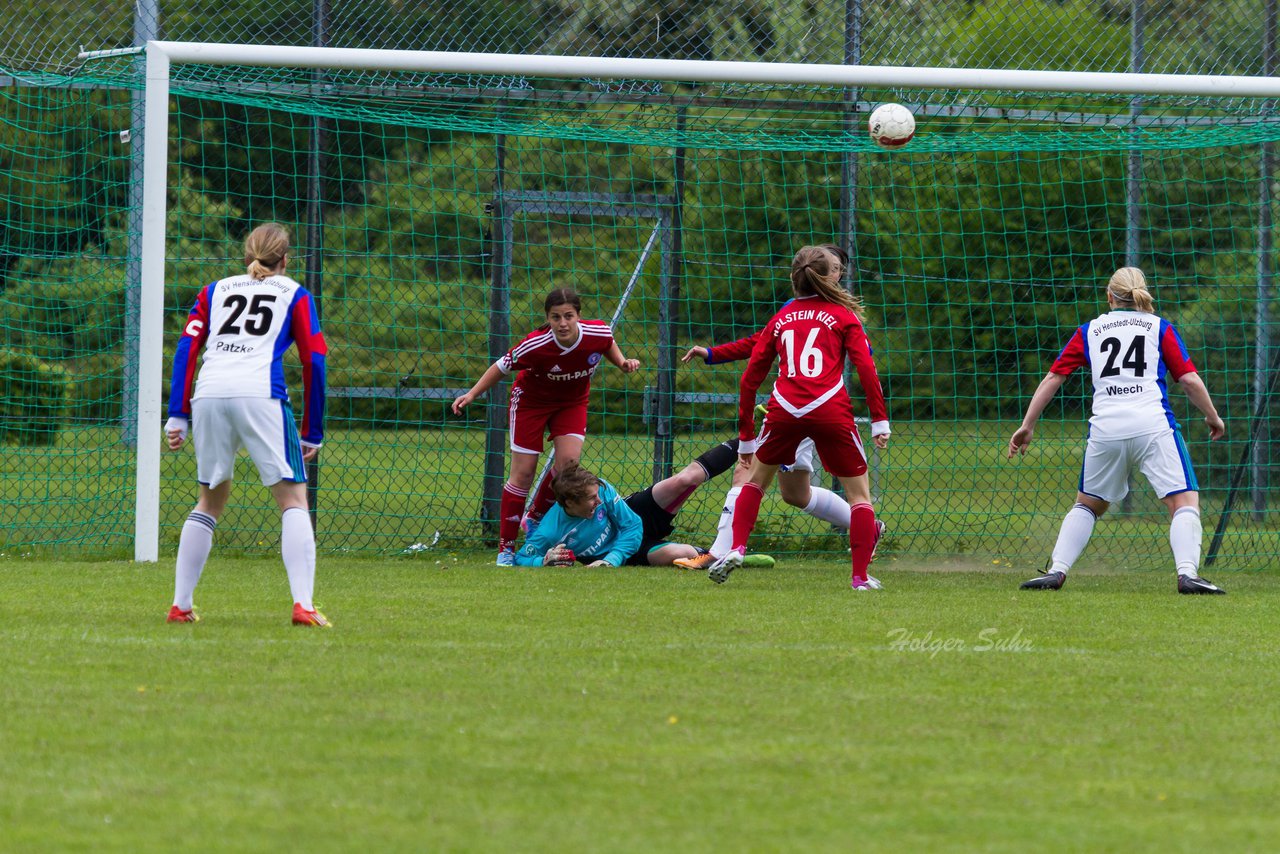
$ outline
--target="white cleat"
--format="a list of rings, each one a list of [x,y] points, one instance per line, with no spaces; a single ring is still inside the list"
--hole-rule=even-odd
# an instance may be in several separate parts
[[[743,564],[743,553],[735,549],[729,552],[712,564],[708,571],[708,578],[719,585],[727,580],[731,572]]]

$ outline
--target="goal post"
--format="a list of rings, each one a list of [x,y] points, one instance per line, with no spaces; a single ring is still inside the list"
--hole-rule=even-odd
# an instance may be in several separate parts
[[[240,69],[235,83],[194,75],[182,79],[183,92],[273,109],[318,109],[301,103],[309,89],[299,82],[294,99],[278,94],[279,78],[248,79],[252,69],[318,69],[376,75],[351,89],[375,93],[363,104],[356,93],[334,113],[353,121],[397,121],[395,103],[430,111],[430,116],[405,120],[418,127],[463,127],[482,108],[489,132],[533,135],[541,127],[534,109],[556,110],[555,99],[541,97],[538,79],[585,86],[587,95],[561,93],[574,141],[608,146],[613,127],[639,128],[631,145],[687,147],[721,155],[703,166],[710,181],[727,175],[749,188],[753,165],[741,152],[771,151],[783,185],[750,187],[751,193],[794,195],[790,216],[822,197],[805,186],[814,163],[829,154],[850,151],[876,160],[878,172],[864,181],[856,208],[862,227],[902,224],[894,215],[913,208],[913,228],[879,237],[901,243],[896,269],[859,269],[854,288],[880,287],[906,295],[919,311],[905,312],[888,302],[872,334],[884,342],[889,383],[907,385],[900,423],[947,421],[959,409],[974,412],[999,388],[1002,417],[1028,398],[1027,377],[1068,329],[1062,323],[1098,284],[1075,278],[1124,257],[1123,249],[1100,248],[1087,267],[1053,254],[1073,250],[1058,232],[1035,233],[1040,224],[1027,217],[1024,235],[1005,235],[1016,264],[965,249],[963,232],[942,217],[966,206],[964,170],[990,167],[1001,181],[1020,180],[1013,195],[1034,196],[1037,179],[1070,193],[1086,183],[1101,181],[1094,161],[1059,159],[1045,152],[1098,152],[1098,158],[1124,155],[1129,144],[1158,148],[1146,132],[1189,150],[1235,150],[1280,139],[1274,119],[1241,103],[1280,98],[1280,79],[1267,77],[760,63],[453,53],[150,41],[146,46],[143,200],[135,560],[156,561],[159,554],[161,460],[155,436],[162,417],[166,235],[172,80],[185,67]],[[906,150],[889,154],[876,152],[861,133],[850,132],[848,114],[863,112],[865,104],[813,93],[833,89],[902,100],[918,112],[919,136]],[[954,300],[967,301],[972,327],[934,334],[915,325],[932,311],[937,275],[954,284]],[[1193,231],[1206,200],[1177,192],[1180,163],[1148,166],[1171,190],[1163,204],[1173,226]],[[713,296],[682,294],[682,298],[706,300],[705,320],[683,322],[689,333],[745,334],[751,329],[727,325]],[[776,282],[757,283],[759,261],[750,256],[752,318],[769,316]],[[977,336],[1010,334],[1013,351],[977,361],[964,355]],[[947,476],[923,461],[901,481],[925,505],[932,500],[926,478]],[[810,231],[785,226],[795,242],[825,242],[838,236],[810,214]],[[1022,298],[1031,309],[1022,323],[1043,323],[1043,334],[1013,329],[1014,322],[991,315],[1015,310]],[[432,98],[433,75],[448,75],[463,95]],[[1064,92],[1112,99],[1092,113],[1061,96]],[[965,100],[965,92],[1043,93],[1043,97]],[[952,334],[952,351],[930,371],[934,344]],[[1241,267],[1249,247],[1213,246]],[[1036,271],[1056,271],[1054,281],[1040,282],[1023,274],[1033,256]],[[1151,96],[1141,116],[1129,115],[1129,95]],[[1116,200],[1100,195],[1078,210],[1099,213]],[[700,110],[701,125],[685,127],[667,119]],[[1086,229],[1073,210],[1062,222],[1045,228]],[[931,506],[917,526],[924,532],[946,508]],[[790,176],[782,164],[790,157],[802,162],[805,175]],[[1215,225],[1212,238],[1223,242],[1238,223]],[[986,289],[964,290],[975,272],[987,276]],[[930,192],[956,193],[946,212]],[[966,547],[964,524],[944,541]],[[996,305],[988,295],[1003,288],[1014,295]],[[1036,301],[1043,286],[1064,302]],[[974,390],[965,389],[964,371],[978,371]],[[770,203],[764,200],[750,209],[768,220]],[[1179,254],[1168,266],[1199,270]],[[769,238],[770,264],[785,248]],[[945,430],[936,430],[938,443],[959,442]],[[679,96],[646,81],[686,88]],[[1018,126],[1005,134],[990,127],[1001,121]],[[1251,551],[1274,562],[1276,548]],[[720,215],[702,206],[698,214],[706,221]],[[1072,484],[1064,480],[1051,487],[1065,494]],[[786,110],[806,117],[787,125]],[[1212,109],[1197,109],[1196,99],[1210,99]],[[1205,178],[1226,185],[1234,176]],[[933,175],[958,184],[929,183]],[[981,125],[970,138],[965,123]],[[1004,184],[984,188],[999,196]],[[781,114],[782,130],[768,124]],[[949,93],[932,99],[924,90]],[[571,184],[572,172],[555,179]],[[1203,344],[1222,344],[1209,334]]]

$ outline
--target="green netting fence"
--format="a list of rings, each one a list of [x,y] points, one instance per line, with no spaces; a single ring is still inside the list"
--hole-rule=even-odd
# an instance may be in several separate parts
[[[687,346],[727,342],[753,332],[787,297],[786,265],[802,243],[843,242],[853,258],[849,287],[863,295],[895,431],[891,447],[871,459],[878,511],[891,525],[885,550],[917,561],[951,557],[1039,564],[1074,493],[1086,426],[1085,381],[1076,378],[1049,411],[1028,458],[1007,463],[1002,452],[1031,393],[1074,326],[1104,310],[1103,282],[1130,260],[1147,270],[1159,311],[1177,324],[1229,427],[1226,440],[1212,445],[1182,394],[1170,391],[1204,490],[1206,540],[1240,474],[1218,565],[1235,569],[1274,567],[1280,559],[1275,400],[1265,401],[1269,361],[1277,345],[1269,152],[1280,131],[1272,103],[1247,99],[770,87],[181,66],[175,69],[169,169],[165,323],[171,348],[198,288],[237,269],[241,238],[253,224],[272,219],[290,225],[298,248],[294,274],[318,293],[330,352],[328,437],[314,479],[319,548],[326,553],[426,555],[489,546],[505,462],[504,392],[457,418],[447,407],[511,343],[540,323],[541,297],[554,286],[579,290],[587,317],[613,318],[618,340],[645,368],[628,378],[607,366],[596,376],[584,463],[629,492],[731,435],[739,365],[679,366]],[[127,382],[137,214],[131,208],[130,100],[141,82],[133,59],[88,65],[73,78],[21,75],[0,91],[3,235],[0,269],[0,372],[64,387],[55,429],[7,438],[0,488],[4,549],[126,553],[132,544],[132,399]],[[1167,563],[1166,512],[1139,480],[1132,500],[1106,517],[1090,549],[1091,560],[1123,566]],[[274,551],[277,522],[245,459],[237,498],[219,526],[220,549]],[[756,542],[778,552],[843,552],[843,535],[773,498],[768,499]],[[172,548],[194,495],[194,460],[182,453],[163,457],[162,546]],[[885,99],[909,104],[919,121],[919,136],[903,151],[882,152],[864,136],[865,112]],[[679,537],[709,544],[728,482],[707,484],[680,513]],[[1263,416],[1257,442],[1249,443],[1255,409]]]

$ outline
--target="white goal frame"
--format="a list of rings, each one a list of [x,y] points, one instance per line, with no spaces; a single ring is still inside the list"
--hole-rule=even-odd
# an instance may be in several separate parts
[[[1280,77],[1226,76],[808,64],[467,53],[148,41],[146,47],[139,339],[137,367],[137,440],[134,561],[155,562],[159,557],[160,485],[160,445],[154,433],[162,421],[163,326],[170,75],[172,64],[227,65],[565,78],[584,78],[921,89],[926,88],[1259,98],[1280,98]],[[82,60],[138,52],[131,48],[81,53]]]

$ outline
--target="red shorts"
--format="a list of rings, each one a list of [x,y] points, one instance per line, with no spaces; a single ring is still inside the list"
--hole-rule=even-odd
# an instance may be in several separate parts
[[[559,436],[585,437],[587,425],[587,402],[566,405],[559,402],[548,404],[536,402],[521,389],[517,387],[512,389],[509,405],[509,430],[511,451],[519,453],[540,454],[544,448],[544,434],[554,439]]]
[[[798,445],[806,438],[812,438],[819,457],[826,471],[837,477],[853,477],[866,473],[868,468],[864,449],[851,413],[845,418],[833,420],[814,420],[810,417],[798,419],[781,409],[771,406],[759,434],[756,456],[763,463],[774,465],[786,465],[795,462]]]

